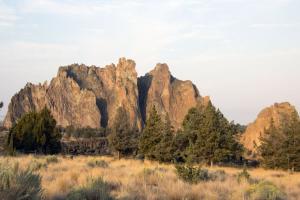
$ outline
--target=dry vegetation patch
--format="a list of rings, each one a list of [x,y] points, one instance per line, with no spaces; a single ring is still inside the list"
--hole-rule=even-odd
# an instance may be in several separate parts
[[[39,156],[26,155],[15,157],[0,157],[0,161],[1,165],[19,163],[19,170],[25,170],[29,169],[35,174],[39,174],[41,178],[41,187],[43,192],[43,196],[47,199],[121,199],[125,200],[129,199],[170,200],[177,200],[186,199],[190,200],[199,199],[238,199],[259,199],[263,197],[266,199],[287,199],[295,200],[300,199],[300,173],[291,174],[284,171],[278,171],[259,169],[246,170],[249,176],[242,169],[217,167],[209,168],[211,167],[203,168],[206,175],[207,170],[209,179],[190,183],[179,177],[173,165],[160,164],[155,162],[126,159],[117,160],[112,157],[102,157],[80,156],[76,157],[48,156]],[[242,176],[248,177],[244,179],[238,177]],[[246,181],[250,178],[254,181]],[[197,173],[201,175],[202,171]]]

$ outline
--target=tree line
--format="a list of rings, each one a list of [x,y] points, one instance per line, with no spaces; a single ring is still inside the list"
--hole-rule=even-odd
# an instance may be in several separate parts
[[[243,151],[243,147],[238,141],[238,133],[235,125],[231,123],[224,117],[225,116],[210,103],[206,106],[200,106],[190,109],[184,120],[181,130],[175,131],[172,126],[168,114],[163,119],[154,106],[151,110],[145,126],[140,135],[136,134],[135,130],[130,128],[127,115],[123,108],[119,108],[114,128],[109,138],[113,149],[123,156],[127,156],[135,151],[141,156],[151,160],[156,160],[162,162],[172,162],[207,163],[205,164],[236,162],[240,161]]]
[[[136,127],[131,127],[128,114],[124,108],[118,108],[113,126],[108,130],[93,130],[91,133],[89,128],[77,130],[76,135],[86,137],[92,136],[107,137],[111,149],[118,154],[119,157],[130,157],[144,158],[161,162],[176,163],[199,163],[211,165],[214,164],[242,164],[243,160],[244,150],[243,146],[239,143],[239,136],[245,127],[228,121],[221,112],[210,103],[205,106],[198,106],[189,110],[183,121],[181,129],[175,131],[171,123],[168,115],[162,117],[154,106],[151,110],[141,133]],[[56,126],[56,122],[48,109],[45,108],[39,112],[31,112],[26,114],[17,121],[10,130],[7,142],[7,147],[9,151],[19,150],[25,152],[56,153],[60,152],[60,140],[62,136],[60,129]],[[293,113],[292,121],[279,128],[275,128],[274,123],[271,123],[271,127],[265,131],[264,137],[261,137],[261,145],[258,150],[259,154],[259,160],[263,167],[276,169],[279,168],[300,171],[300,123],[298,113]],[[73,129],[69,127],[63,131],[71,135]]]
[[[141,134],[136,134],[135,130],[130,128],[127,115],[125,110],[121,108],[118,111],[118,115],[115,128],[110,136],[110,143],[113,149],[121,156],[128,156],[136,153],[140,157],[163,162],[183,163],[224,164],[232,163],[237,164],[243,164],[244,161],[245,149],[239,142],[240,133],[244,133],[245,127],[238,124],[230,123],[219,110],[210,103],[206,106],[200,106],[190,109],[183,122],[182,129],[175,131],[171,124],[168,114],[164,119],[158,113],[154,106],[151,110],[145,126]],[[282,169],[296,171],[300,171],[300,120],[297,112],[292,114],[292,119],[288,121],[276,129],[272,120],[270,128],[265,129],[265,134],[260,138],[261,144],[258,149],[258,160],[263,167],[273,169]]]

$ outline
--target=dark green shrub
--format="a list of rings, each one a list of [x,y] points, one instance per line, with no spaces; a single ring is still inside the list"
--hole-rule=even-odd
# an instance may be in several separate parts
[[[135,158],[138,160],[144,161],[145,158],[143,154],[138,154],[138,156],[137,154]]]
[[[68,138],[68,137],[83,138],[89,138],[102,137],[106,137],[106,130],[105,128],[101,128],[97,129],[88,127],[80,128],[76,128],[72,126],[68,126],[68,127],[64,129],[62,128],[61,132],[63,132],[63,135]]]
[[[106,161],[102,160],[91,160],[89,161],[88,161],[87,165],[90,167],[95,168],[93,167],[108,168],[109,166],[109,165]]]
[[[287,199],[287,197],[285,193],[283,192],[276,186],[272,183],[267,181],[260,181],[259,183],[251,185],[249,189],[246,191],[245,195],[245,199],[248,200],[283,200]]]
[[[237,180],[239,183],[243,181],[245,181],[250,182],[251,180],[251,176],[248,172],[246,168],[244,168],[243,171],[237,174]]]
[[[206,181],[210,180],[210,177],[207,169],[203,169],[200,167],[187,166],[181,165],[177,165],[176,168],[177,175],[183,180],[186,182],[190,183],[195,184],[199,182]]]
[[[144,177],[150,176],[155,174],[155,170],[148,168],[144,168],[143,173]]]
[[[16,124],[14,124],[10,130],[7,141],[7,146],[12,150],[14,149],[26,152],[31,152],[54,153],[58,153],[60,150],[60,143],[61,135],[56,127],[56,122],[48,109],[45,108],[39,112],[31,112],[24,115],[18,120]]]
[[[109,184],[102,180],[104,179],[101,178],[97,178],[99,179],[91,179],[87,185],[85,186],[72,191],[68,194],[66,199],[69,200],[113,200],[113,199],[110,194],[111,188]]]
[[[196,184],[200,182],[211,181],[225,181],[227,176],[224,170],[219,170],[210,172],[210,171],[206,169],[202,169],[201,167],[195,167],[191,166],[177,165],[176,168],[176,172],[179,177],[180,178],[186,182],[194,184]]]
[[[47,164],[54,163],[58,163],[59,161],[59,159],[55,156],[47,156],[46,158],[46,162]]]
[[[210,172],[209,175],[210,179],[216,181],[216,180],[221,181],[222,181],[222,182],[226,180],[227,175],[224,170],[216,170],[218,171]]]
[[[39,162],[41,161],[33,160],[30,164],[28,168],[29,170],[35,172],[33,171],[37,171],[44,167],[45,169],[47,166],[47,164],[45,163]]]
[[[20,170],[18,164],[11,165],[7,163],[3,164],[4,163],[0,163],[0,198],[6,200],[37,200],[42,199],[41,178],[38,174],[33,173],[30,169],[22,170]]]

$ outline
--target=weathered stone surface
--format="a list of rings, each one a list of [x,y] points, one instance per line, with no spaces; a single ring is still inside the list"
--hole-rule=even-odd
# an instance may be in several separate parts
[[[32,111],[38,111],[42,109],[46,104],[46,94],[47,86],[46,82],[44,85],[38,84],[40,85],[34,85],[30,83],[27,83],[25,87],[22,89],[15,95],[12,98],[8,108],[8,111],[4,120],[4,126],[7,127],[11,127],[13,122],[14,122],[18,119],[25,113]]]
[[[116,113],[118,107],[123,107],[128,112],[132,128],[135,126],[141,129],[149,111],[154,104],[159,112],[164,115],[168,114],[173,125],[176,129],[180,127],[183,120],[189,109],[199,104],[208,103],[209,97],[202,98],[197,89],[191,81],[181,81],[171,76],[167,64],[158,64],[153,71],[138,79],[134,61],[129,59],[121,58],[117,65],[112,64],[108,65],[103,68],[75,64],[59,68],[57,76],[48,84],[40,85],[29,84],[12,98],[5,121],[5,126],[9,127],[19,118],[25,113],[33,110],[38,111],[47,106],[51,111],[58,124],[64,127],[71,125],[78,127],[88,127],[95,128],[111,126],[113,124]]]
[[[59,74],[66,73],[68,77],[70,77],[76,81],[79,85],[81,89],[86,89],[93,92],[95,94],[97,101],[97,105],[101,113],[102,118],[101,123],[102,127],[110,126],[113,124],[116,113],[118,107],[123,107],[128,112],[130,119],[131,125],[140,128],[142,127],[142,123],[139,110],[138,101],[137,73],[135,69],[135,62],[129,59],[121,58],[116,66],[113,64],[109,65],[104,68],[92,67],[87,67],[83,65],[73,65],[65,67],[61,67],[59,70]]]
[[[177,79],[172,76],[167,65],[168,64],[157,64],[155,68],[150,72],[144,76],[139,78],[140,105],[142,116],[144,121],[148,118],[147,114],[152,107],[155,106],[159,113],[165,116],[167,113],[175,129],[178,129],[181,125],[185,116],[190,108],[194,107],[200,103],[204,103],[209,101],[209,97],[202,98],[194,84],[190,81],[182,81]]]
[[[96,97],[94,93],[85,89],[81,89],[77,82],[76,82],[71,78],[67,77],[67,73],[60,73],[57,77],[52,80],[47,90],[46,95],[46,106],[50,109],[53,116],[57,121],[59,126],[66,127],[71,125],[77,127],[85,127],[100,128],[100,124],[101,118],[100,112],[96,104]]]
[[[49,87],[47,84],[41,85],[34,85],[29,83],[18,93],[13,97],[9,106],[8,112],[4,121],[4,127],[11,127],[13,122],[20,118],[23,114],[32,111],[39,111],[46,106],[50,109],[53,116],[56,120],[58,125],[65,127],[71,125],[78,127],[86,127],[99,128],[101,116],[96,104],[96,97],[92,92],[85,90],[81,90],[77,83],[73,79],[69,78],[64,74],[62,73],[51,81]]]
[[[272,120],[274,121],[274,125],[275,127],[279,127],[286,123],[288,123],[291,119],[293,113],[297,112],[294,106],[287,102],[283,102],[285,103],[276,103],[273,105],[262,110],[257,117],[257,118],[253,123],[249,124],[245,132],[242,136],[241,138],[241,142],[245,147],[248,150],[255,153],[257,149],[257,147],[261,144],[260,140],[260,136],[263,136],[265,129],[269,128]]]

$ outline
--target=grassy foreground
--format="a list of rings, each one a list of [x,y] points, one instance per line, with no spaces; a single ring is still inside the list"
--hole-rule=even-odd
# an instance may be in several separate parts
[[[0,163],[3,165],[13,165],[18,162],[20,170],[28,168],[41,176],[41,183],[43,195],[45,199],[81,199],[78,195],[80,192],[93,193],[92,189],[87,187],[97,187],[98,184],[102,187],[101,194],[103,194],[101,199],[138,199],[161,200],[165,199],[169,200],[198,199],[232,199],[236,200],[245,199],[256,199],[255,195],[250,198],[244,196],[255,187],[255,184],[245,180],[238,180],[238,174],[243,170],[232,168],[218,168],[220,167],[207,168],[210,172],[221,170],[225,170],[225,176],[221,179],[201,182],[197,184],[190,184],[179,179],[174,166],[161,164],[155,162],[126,159],[117,160],[111,157],[93,157],[87,156],[69,157],[55,156],[57,157],[41,156],[24,155],[16,157],[0,157]],[[283,171],[275,171],[260,169],[249,170],[252,179],[259,181],[263,180],[271,182],[281,191],[286,195],[284,199],[300,199],[300,173],[291,174]],[[99,177],[103,182],[100,181],[92,186],[91,180],[97,180]],[[266,199],[271,199],[274,197],[266,195]],[[274,188],[268,188],[267,189],[274,190]]]

